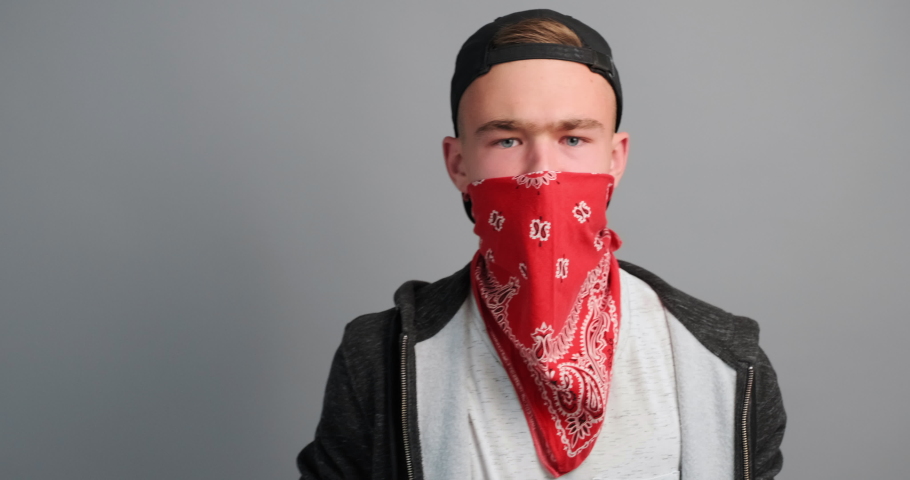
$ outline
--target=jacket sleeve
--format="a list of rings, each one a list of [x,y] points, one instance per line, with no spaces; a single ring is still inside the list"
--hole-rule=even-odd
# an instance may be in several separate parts
[[[314,440],[301,451],[297,458],[297,465],[301,475],[301,480],[320,479],[329,480],[351,478],[370,478],[369,472],[372,455],[371,426],[359,401],[351,377],[344,351],[344,341],[333,358],[323,402],[323,408]]]
[[[757,387],[755,391],[753,418],[753,440],[755,446],[753,450],[753,466],[754,478],[758,480],[771,480],[780,472],[783,462],[783,458],[780,448],[783,439],[786,422],[786,416],[776,374],[769,360],[764,352],[760,350],[755,367]]]

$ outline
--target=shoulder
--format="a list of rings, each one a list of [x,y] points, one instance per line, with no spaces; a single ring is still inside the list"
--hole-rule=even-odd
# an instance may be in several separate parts
[[[345,327],[341,348],[344,357],[349,360],[358,360],[358,364],[365,363],[369,364],[373,360],[378,360],[387,349],[398,313],[396,308],[391,308],[384,311],[371,313],[359,316],[348,323]]]
[[[415,335],[419,341],[430,337],[440,330],[455,314],[470,290],[469,270],[466,266],[454,274],[431,283],[419,280],[406,281],[395,291],[394,298],[395,306],[385,311],[371,313],[359,316],[346,325],[342,343],[342,348],[346,357],[367,361],[383,355],[390,347],[389,342],[397,343],[399,334],[406,333]]]
[[[677,289],[650,271],[628,262],[620,260],[619,264],[623,270],[647,284],[657,295],[666,309],[672,314],[710,351],[732,366],[744,361],[752,364],[759,359],[760,351],[758,347],[759,333],[758,323],[750,318],[733,314]]]
[[[400,313],[401,327],[402,332],[414,335],[416,341],[421,341],[431,337],[444,327],[455,314],[463,303],[470,291],[469,263],[458,271],[449,276],[431,283],[416,281],[406,282],[395,292],[395,303]]]

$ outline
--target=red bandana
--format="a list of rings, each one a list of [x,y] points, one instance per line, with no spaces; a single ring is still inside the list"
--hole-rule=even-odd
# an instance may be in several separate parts
[[[555,478],[578,467],[591,452],[604,420],[620,318],[620,293],[619,268],[613,253],[622,243],[607,226],[606,210],[615,179],[609,174],[537,172],[518,176],[486,179],[472,183],[467,189],[481,245],[471,264],[472,289],[490,338],[514,386],[523,409],[540,461]]]

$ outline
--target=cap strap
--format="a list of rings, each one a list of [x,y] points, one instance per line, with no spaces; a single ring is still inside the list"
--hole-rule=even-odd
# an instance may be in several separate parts
[[[593,70],[611,77],[615,74],[612,58],[598,51],[585,47],[581,48],[568,45],[554,44],[528,43],[524,44],[511,44],[486,51],[485,63],[490,66],[496,64],[520,60],[533,59],[553,59],[571,61],[588,65]]]

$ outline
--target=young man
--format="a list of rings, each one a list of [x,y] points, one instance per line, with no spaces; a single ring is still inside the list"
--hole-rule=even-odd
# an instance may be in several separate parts
[[[629,135],[618,130],[623,105],[620,84],[609,46],[598,33],[573,18],[548,10],[530,10],[499,18],[472,35],[460,50],[452,82],[451,103],[456,136],[443,139],[444,162],[480,238],[478,253],[466,268],[436,283],[408,282],[397,289],[394,309],[361,317],[348,325],[332,366],[316,438],[297,457],[302,478],[480,478],[769,479],[781,470],[780,447],[786,420],[774,371],[758,344],[758,326],[753,320],[733,315],[680,292],[646,270],[614,258],[621,240],[607,227],[606,208],[626,166]]]

